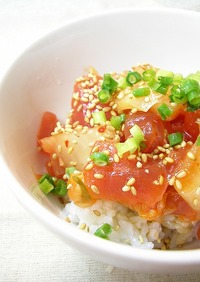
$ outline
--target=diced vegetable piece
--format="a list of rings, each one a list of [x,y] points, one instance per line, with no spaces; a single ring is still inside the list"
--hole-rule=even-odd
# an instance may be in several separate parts
[[[97,229],[94,234],[95,235],[104,239],[108,239],[108,235],[112,232],[112,226],[110,224],[106,223],[104,224]]]

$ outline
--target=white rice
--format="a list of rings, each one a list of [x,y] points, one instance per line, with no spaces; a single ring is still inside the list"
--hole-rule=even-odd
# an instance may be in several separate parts
[[[75,205],[73,202],[66,204],[62,214],[66,219],[78,228],[90,233],[94,234],[97,229],[106,222],[112,226],[112,231],[109,237],[109,239],[116,242],[133,246],[138,248],[153,249],[153,248],[160,249],[174,249],[193,240],[195,236],[196,230],[195,226],[197,222],[191,222],[188,220],[181,220],[173,215],[167,215],[162,217],[159,222],[157,221],[148,221],[142,218],[132,211],[118,203],[109,201],[102,201],[98,200],[95,204],[88,208],[81,208]]]

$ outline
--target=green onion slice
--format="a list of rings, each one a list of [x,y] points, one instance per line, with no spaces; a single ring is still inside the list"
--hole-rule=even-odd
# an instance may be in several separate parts
[[[130,129],[130,132],[132,135],[133,136],[138,148],[139,148],[141,142],[144,141],[145,141],[144,136],[144,134],[140,127],[136,124]]]
[[[110,74],[108,73],[106,74],[104,74],[102,85],[102,90],[108,90],[111,95],[114,91],[116,91],[118,86],[118,82],[114,80]]]
[[[145,70],[142,74],[142,79],[147,82],[151,81],[155,76],[156,73],[155,70],[151,69],[147,70]]]
[[[96,165],[101,166],[105,166],[109,163],[109,159],[108,155],[102,152],[94,152],[90,157],[90,158]]]
[[[98,93],[98,98],[101,103],[107,103],[110,99],[111,96],[109,90],[103,89],[105,90],[100,90]]]
[[[112,231],[112,226],[110,224],[106,223],[104,224],[97,229],[94,234],[96,236],[100,237],[104,239],[109,239],[108,237],[109,233],[110,235]]]
[[[174,73],[170,71],[161,69],[157,71],[156,76],[157,79],[160,77],[173,78],[174,77]]]
[[[110,120],[111,125],[117,130],[120,130],[121,128],[122,123],[125,121],[125,114],[122,114],[118,116],[112,116]]]
[[[151,92],[149,87],[139,87],[141,88],[134,89],[133,92],[132,91],[134,97],[142,97],[150,95],[150,91]]]
[[[170,146],[174,146],[180,144],[183,140],[183,134],[179,132],[174,133],[170,134],[169,133],[168,138]]]
[[[120,77],[118,81],[118,88],[123,89],[127,88],[127,87],[131,85],[127,82],[127,81],[125,77]]]
[[[62,196],[66,196],[67,192],[67,184],[64,180],[60,179],[58,179],[55,185],[55,191],[57,195]]]
[[[192,91],[197,90],[199,90],[199,84],[196,80],[190,79],[184,79],[182,83],[180,85],[181,90],[185,93],[187,94]]]
[[[142,77],[141,77],[140,73],[139,73],[136,71],[133,72],[129,71],[126,77],[126,80],[129,85],[131,85],[135,84],[140,81],[141,81]]]
[[[43,193],[47,195],[48,194],[53,190],[54,190],[54,185],[46,178],[40,183],[39,184],[40,189],[44,192]]]
[[[175,85],[171,88],[171,92],[170,99],[171,101],[177,103],[185,103],[187,102],[188,98],[184,91],[182,91],[179,85]]]
[[[132,138],[128,138],[125,142],[120,143],[116,143],[115,146],[117,150],[118,154],[120,157],[124,155],[123,154],[127,152],[134,153],[137,149],[138,147],[136,142],[134,138],[135,137],[130,137]]]
[[[104,111],[95,111],[97,112],[93,112],[92,115],[94,122],[94,124],[99,124],[103,122],[106,122],[106,116]]]
[[[194,91],[190,91],[187,95],[188,99],[188,101],[191,106],[198,107],[200,106],[200,90],[192,90]]]
[[[164,103],[160,105],[157,109],[160,114],[162,119],[165,120],[166,120],[166,118],[170,116],[173,112],[172,109],[169,108],[168,105],[167,105]]]

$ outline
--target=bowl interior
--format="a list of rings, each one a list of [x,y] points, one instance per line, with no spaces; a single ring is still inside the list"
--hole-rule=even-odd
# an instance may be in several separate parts
[[[5,169],[9,174],[12,188],[16,191],[25,190],[29,195],[26,201],[36,197],[43,207],[54,214],[59,214],[60,207],[56,206],[39,192],[33,193],[33,186],[36,182],[34,174],[38,172],[42,165],[41,161],[38,156],[36,145],[36,135],[43,111],[51,111],[57,114],[58,118],[64,121],[70,106],[70,101],[73,89],[73,82],[90,66],[95,67],[99,73],[114,71],[122,71],[140,63],[149,63],[158,67],[186,74],[197,71],[199,67],[200,57],[200,41],[198,37],[200,22],[200,15],[196,13],[169,9],[161,10],[155,10],[133,9],[106,13],[72,22],[46,36],[23,53],[4,78],[0,91],[0,138],[1,156]],[[196,257],[200,262],[200,251]],[[23,193],[21,200],[23,203],[25,199]],[[19,189],[15,190],[15,184]]]

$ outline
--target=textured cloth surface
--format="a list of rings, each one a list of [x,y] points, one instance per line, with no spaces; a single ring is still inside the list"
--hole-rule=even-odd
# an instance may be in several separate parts
[[[116,281],[159,281],[163,282],[168,281],[200,281],[200,274],[197,273],[184,275],[180,274],[172,275],[160,274],[143,274],[141,265],[141,273],[134,273],[122,269],[114,268],[94,260],[72,249],[61,241],[54,235],[45,229],[28,214],[17,202],[7,187],[5,180],[0,177],[0,281],[4,282],[11,281],[35,281],[39,282],[52,281],[56,282],[65,281]],[[65,24],[68,20],[84,15],[103,10],[132,6],[154,6],[158,7],[162,6],[189,9],[200,11],[200,1],[188,0],[177,1],[169,0],[84,0],[36,0],[32,1],[24,0],[0,0],[0,80],[15,59],[26,47],[49,31],[61,25]]]

